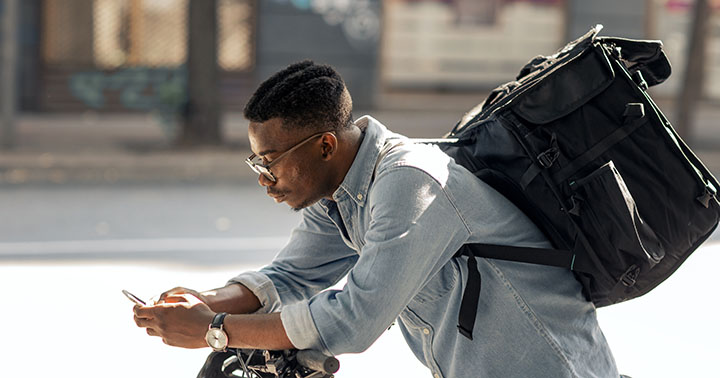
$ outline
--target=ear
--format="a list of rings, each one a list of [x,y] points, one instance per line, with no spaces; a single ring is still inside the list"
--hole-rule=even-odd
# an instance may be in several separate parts
[[[322,136],[321,140],[321,144],[322,154],[323,160],[329,160],[333,157],[337,150],[338,142],[337,137],[331,133],[327,133]]]

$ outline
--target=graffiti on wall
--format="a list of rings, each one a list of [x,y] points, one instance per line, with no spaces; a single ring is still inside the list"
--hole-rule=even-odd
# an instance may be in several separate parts
[[[274,0],[275,2],[284,4],[288,3],[292,5],[297,9],[305,11],[310,11],[321,16],[326,23],[331,26],[340,26],[349,43],[355,48],[362,49],[375,46],[379,38],[381,25],[380,12],[381,5],[379,1],[365,0]]]
[[[185,101],[186,76],[184,68],[160,68],[132,67],[112,72],[102,71],[79,72],[72,75],[69,79],[69,88],[72,95],[90,108],[101,109],[107,105],[107,95],[111,92],[116,92],[121,105],[126,108],[136,110],[152,110],[166,106],[179,106]]]
[[[185,66],[174,68],[161,68],[133,67],[111,72],[103,71],[78,72],[70,76],[68,83],[71,95],[90,108],[99,110],[108,107],[108,96],[112,94],[116,96],[121,106],[126,109],[150,111],[157,115],[164,126],[174,126],[179,114],[185,106],[187,96],[186,92],[187,78]]]

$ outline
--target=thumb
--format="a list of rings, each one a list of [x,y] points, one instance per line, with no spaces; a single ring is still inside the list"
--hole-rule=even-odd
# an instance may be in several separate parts
[[[177,298],[181,298],[190,305],[193,306],[197,304],[204,303],[195,295],[191,293],[185,293],[174,297]]]
[[[176,287],[174,288],[169,290],[162,293],[159,297],[155,302],[158,303],[165,302],[169,301],[169,297],[176,297],[183,294],[193,292],[192,290],[182,287]]]

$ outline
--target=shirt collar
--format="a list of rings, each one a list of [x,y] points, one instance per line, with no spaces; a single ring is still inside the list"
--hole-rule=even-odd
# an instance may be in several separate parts
[[[343,181],[332,196],[335,201],[341,201],[345,196],[349,197],[360,206],[364,206],[372,179],[378,157],[383,146],[387,138],[388,130],[380,122],[369,116],[364,116],[355,121],[356,125],[364,130],[364,136],[357,154]]]

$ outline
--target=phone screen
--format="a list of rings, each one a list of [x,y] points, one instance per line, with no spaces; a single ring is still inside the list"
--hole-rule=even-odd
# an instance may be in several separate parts
[[[123,289],[122,292],[125,296],[133,302],[141,306],[145,306],[146,304],[146,302],[139,298],[135,295],[126,290]]]

